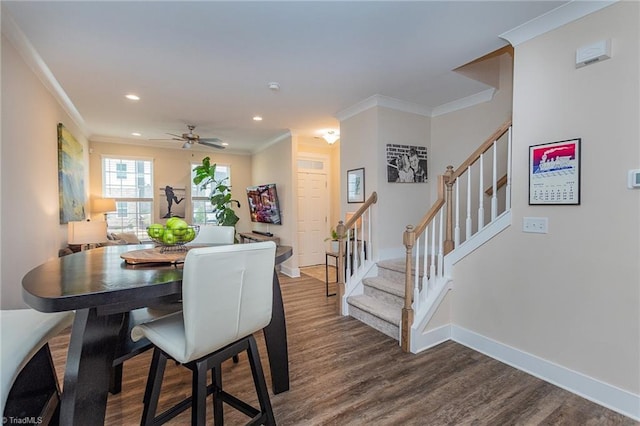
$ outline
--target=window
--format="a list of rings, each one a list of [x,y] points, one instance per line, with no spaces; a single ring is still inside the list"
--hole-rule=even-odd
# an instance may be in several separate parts
[[[103,173],[103,197],[116,199],[116,212],[107,214],[107,222],[108,232],[118,233],[125,232],[135,233],[141,239],[147,239],[146,228],[152,223],[153,207],[153,164],[151,160],[103,157],[102,167]]]
[[[205,190],[203,190],[198,186],[192,183],[195,176],[193,169],[202,163],[193,163],[191,166],[191,190],[192,208],[193,214],[192,223],[200,225],[211,224],[217,224],[214,211],[211,205],[209,195],[211,191],[211,185]],[[230,166],[223,164],[216,164],[215,180],[219,181],[226,178],[227,179],[226,184],[230,186]]]

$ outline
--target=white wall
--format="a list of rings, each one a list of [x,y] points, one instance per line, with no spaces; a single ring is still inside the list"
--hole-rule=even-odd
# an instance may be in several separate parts
[[[456,266],[454,296],[451,301],[453,323],[475,333],[637,395],[640,388],[640,191],[625,189],[626,170],[640,167],[639,92],[639,3],[619,2],[600,11],[516,47],[514,76],[513,225]],[[582,157],[581,206],[528,206],[528,146],[536,144],[563,140],[582,137]],[[613,42],[613,58],[581,69],[574,66],[576,48],[610,37]],[[523,216],[549,217],[549,233],[544,235],[521,233]]]
[[[234,210],[240,219],[236,225],[236,231],[245,232],[252,230],[246,195],[246,187],[251,185],[251,157],[247,155],[236,155],[227,153],[223,151],[203,151],[193,148],[186,150],[180,148],[180,144],[176,145],[177,149],[151,147],[118,143],[111,143],[91,141],[90,168],[90,192],[92,196],[101,196],[102,190],[102,156],[115,156],[148,158],[153,160],[154,168],[154,197],[158,197],[159,189],[165,185],[186,188],[186,209],[187,221],[191,222],[192,210],[188,201],[191,194],[191,162],[200,164],[203,158],[210,157],[211,163],[226,164],[230,166],[231,174],[230,180],[232,197],[240,202],[240,209],[233,205]],[[156,198],[154,205],[154,217],[151,221],[165,222],[160,217],[159,211],[162,199]]]
[[[1,308],[6,309],[23,307],[21,280],[28,271],[49,259],[57,257],[58,249],[66,245],[66,225],[59,225],[58,171],[57,154],[57,124],[61,121],[83,146],[86,160],[88,153],[86,139],[77,126],[29,68],[10,42],[2,35],[2,99],[1,182],[0,197],[3,201],[0,223],[1,247]],[[88,194],[88,168],[85,160],[85,188]]]
[[[429,157],[431,155],[430,138],[430,118],[422,115],[377,106],[368,109],[341,122],[341,181],[346,182],[346,170],[365,167],[365,199],[375,191],[378,195],[378,202],[374,209],[374,239],[373,250],[383,259],[397,256],[403,253],[402,236],[407,225],[417,223],[430,205],[430,185],[425,183],[387,183],[386,144],[426,146]],[[346,199],[346,187],[341,186],[342,212],[358,210],[360,204],[347,204]],[[428,163],[429,172],[428,179],[432,179],[430,157]]]
[[[297,186],[294,179],[296,167],[294,159],[296,154],[297,136],[288,136],[281,140],[254,154],[252,158],[252,185],[275,183],[277,189],[282,220],[282,225],[271,225],[259,223],[252,223],[252,230],[268,231],[279,237],[281,245],[292,246],[294,254],[291,258],[282,264],[281,270],[289,276],[299,276],[298,262],[296,254],[296,232],[297,228],[296,195]]]

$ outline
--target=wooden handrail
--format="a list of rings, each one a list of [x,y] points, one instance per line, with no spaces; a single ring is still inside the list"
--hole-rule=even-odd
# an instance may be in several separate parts
[[[455,171],[451,177],[452,181],[454,181],[466,171],[470,165],[471,165],[480,158],[481,153],[482,154],[490,148],[494,142],[504,135],[508,130],[511,125],[512,121],[510,118],[505,123],[500,126],[490,137],[486,139],[484,143],[477,148]]]
[[[357,221],[369,207],[377,202],[377,192],[373,192],[367,200],[363,204],[353,215],[344,225],[346,229],[351,229]]]

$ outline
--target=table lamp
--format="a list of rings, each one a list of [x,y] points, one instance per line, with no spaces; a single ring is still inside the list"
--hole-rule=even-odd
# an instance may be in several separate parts
[[[106,222],[98,221],[70,221],[68,224],[68,245],[79,245],[81,250],[83,246],[105,241],[107,239],[106,234],[107,229]]]
[[[115,199],[111,198],[94,198],[92,202],[92,213],[103,213],[105,218],[105,223],[107,220],[107,212],[113,212],[117,210],[116,203]]]

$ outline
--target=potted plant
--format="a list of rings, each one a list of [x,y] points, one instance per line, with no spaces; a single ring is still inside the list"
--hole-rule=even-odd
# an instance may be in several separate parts
[[[214,209],[216,219],[219,226],[234,226],[240,220],[233,209],[234,202],[240,209],[240,204],[238,200],[232,199],[231,188],[226,182],[227,178],[218,181],[215,176],[216,164],[210,162],[210,157],[206,157],[202,160],[202,164],[194,168],[195,176],[193,179],[193,183],[205,189],[211,186],[210,202]]]
[[[339,236],[335,228],[332,228],[330,232],[331,236],[326,238],[325,241],[331,241],[330,251],[336,253],[339,251]]]

